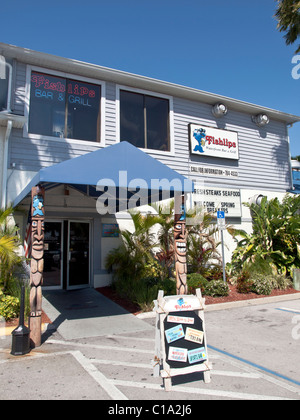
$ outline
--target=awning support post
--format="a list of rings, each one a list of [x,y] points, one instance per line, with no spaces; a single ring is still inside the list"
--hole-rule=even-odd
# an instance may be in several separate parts
[[[185,202],[185,195],[179,196],[175,195],[174,218],[174,241],[175,259],[176,281],[176,291],[177,295],[182,295],[187,294],[187,260],[186,256],[187,242],[186,219]]]
[[[43,280],[44,258],[44,219],[45,215],[44,208],[44,202],[45,190],[39,185],[31,188],[31,236],[32,246],[31,259],[30,282],[30,339],[32,348],[41,346],[41,326],[42,304],[42,286]]]

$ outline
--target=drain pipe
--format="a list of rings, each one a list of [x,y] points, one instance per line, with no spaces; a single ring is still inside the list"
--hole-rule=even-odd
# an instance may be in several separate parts
[[[12,129],[12,120],[8,120],[6,132],[4,142],[3,164],[2,183],[2,191],[1,204],[1,208],[4,209],[6,208],[7,196],[7,184],[6,186],[7,180],[7,174],[8,154],[8,150],[9,140]]]

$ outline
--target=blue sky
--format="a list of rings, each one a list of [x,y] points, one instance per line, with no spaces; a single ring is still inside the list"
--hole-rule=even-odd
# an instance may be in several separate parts
[[[1,0],[1,11],[0,41],[11,44],[65,57],[72,58],[163,80],[231,97],[300,116],[300,79],[294,80],[291,74],[293,67],[292,60],[297,45],[286,47],[282,34],[277,31],[274,15],[276,6],[276,0],[182,0],[52,0],[48,2],[33,0]],[[300,155],[300,122],[289,130],[292,155]]]

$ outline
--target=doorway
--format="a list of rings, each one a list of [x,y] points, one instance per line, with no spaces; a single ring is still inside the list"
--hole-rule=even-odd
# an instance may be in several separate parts
[[[58,289],[62,287],[62,252],[63,248],[62,221],[44,222],[44,261],[43,284],[43,288],[54,288]]]
[[[89,222],[75,221],[69,221],[68,238],[68,263],[67,288],[72,289],[85,286],[89,284],[90,258],[89,259],[90,251],[89,252],[90,244],[90,226]]]
[[[90,270],[90,223],[87,221],[66,221],[45,221],[45,228],[44,251],[44,270],[43,289],[75,289],[89,286]]]

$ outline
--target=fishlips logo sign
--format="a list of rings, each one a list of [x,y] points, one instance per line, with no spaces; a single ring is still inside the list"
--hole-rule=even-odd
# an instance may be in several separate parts
[[[191,154],[199,155],[204,156],[210,156],[231,159],[239,159],[238,141],[238,137],[237,132],[227,130],[223,130],[194,124],[190,124],[189,127],[190,149]]]

